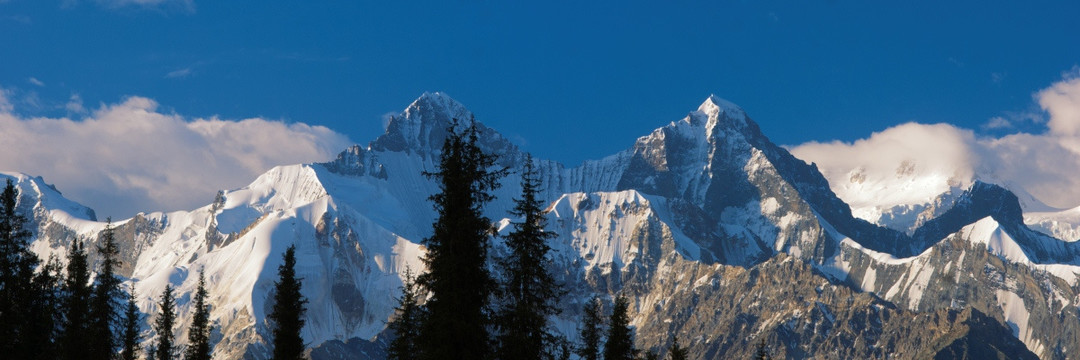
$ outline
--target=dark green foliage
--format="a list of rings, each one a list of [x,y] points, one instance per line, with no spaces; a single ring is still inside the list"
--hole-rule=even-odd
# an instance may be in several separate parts
[[[118,251],[110,218],[101,236],[101,243],[97,249],[102,258],[101,267],[95,279],[94,291],[90,306],[89,327],[89,333],[92,339],[87,354],[87,359],[109,360],[114,356],[117,343],[116,339],[113,335],[113,331],[118,320],[116,310],[121,292],[120,286],[121,282],[114,272],[119,265]]]
[[[564,338],[562,338],[558,345],[558,350],[557,354],[556,359],[561,360],[570,360],[572,352],[570,343]]]
[[[174,348],[173,329],[175,325],[175,301],[173,289],[168,283],[162,294],[161,299],[158,305],[159,309],[159,314],[153,325],[153,329],[157,334],[157,343],[151,355],[154,359],[161,360],[173,359],[176,352]]]
[[[24,325],[24,341],[26,353],[20,358],[54,359],[61,357],[61,353],[56,345],[59,337],[58,325],[63,323],[64,317],[62,309],[62,293],[64,274],[64,267],[56,256],[51,256],[48,262],[33,276],[32,285],[32,299],[27,316],[28,322]]]
[[[601,314],[601,304],[599,299],[595,297],[585,303],[583,317],[579,333],[582,344],[577,350],[577,354],[584,360],[599,360],[600,344],[603,321]]]
[[[461,134],[456,131],[457,121],[455,120],[443,145],[437,172],[425,174],[438,181],[440,192],[430,197],[438,215],[433,227],[433,235],[424,241],[428,251],[423,259],[429,271],[419,276],[418,281],[431,295],[426,304],[428,315],[422,326],[419,346],[421,357],[429,359],[484,359],[493,354],[488,330],[492,325],[489,303],[496,286],[486,264],[493,229],[491,221],[482,214],[482,206],[495,198],[489,193],[499,186],[498,180],[506,170],[492,171],[496,157],[484,153],[477,147],[478,133],[475,122]]]
[[[388,349],[388,359],[409,360],[416,360],[418,353],[417,344],[420,333],[420,328],[424,314],[424,308],[418,304],[419,297],[417,284],[410,268],[406,268],[404,283],[402,287],[402,296],[398,300],[395,319],[388,324],[388,328],[392,331],[395,337],[390,343]]]
[[[772,358],[767,351],[766,343],[764,338],[762,338],[757,346],[757,351],[755,356],[755,360],[771,360]]]
[[[272,331],[273,339],[273,359],[280,360],[291,360],[302,359],[305,346],[300,333],[305,323],[303,316],[306,311],[305,306],[306,302],[301,293],[301,279],[296,278],[295,267],[296,263],[295,250],[295,245],[291,245],[285,252],[283,256],[283,264],[278,267],[279,280],[275,282],[274,303],[272,312],[267,316],[273,325]]]
[[[139,341],[141,340],[139,335],[141,315],[135,301],[134,289],[128,298],[122,322],[122,332],[120,340],[122,349],[119,357],[123,360],[137,360],[140,349]]]
[[[656,352],[649,350],[651,351],[646,351],[642,357],[643,360],[659,360],[659,356]]]
[[[192,316],[192,320],[189,326],[188,347],[185,353],[185,360],[209,360],[211,356],[211,350],[209,342],[210,331],[209,316],[209,306],[207,303],[208,292],[206,288],[204,272],[200,270],[198,286],[194,296],[194,303],[195,311]]]
[[[500,332],[498,339],[498,357],[505,359],[553,359],[557,354],[557,338],[548,323],[548,317],[560,313],[555,303],[563,292],[547,269],[553,267],[549,254],[550,248],[546,241],[555,234],[545,231],[546,222],[541,201],[537,197],[541,184],[530,155],[526,160],[521,182],[522,192],[521,198],[515,200],[515,207],[510,213],[523,221],[513,223],[514,228],[505,241],[511,253],[499,262],[505,279],[501,289],[505,305],[500,309],[497,319]]]
[[[668,352],[669,360],[688,360],[688,350],[680,345],[679,341],[678,336],[674,336],[673,340]]]
[[[604,346],[604,360],[631,360],[635,358],[637,351],[634,347],[633,332],[629,325],[628,300],[625,296],[619,295],[615,300],[612,313],[610,318],[607,339]]]
[[[82,359],[86,357],[91,346],[90,319],[90,301],[92,290],[89,279],[90,275],[87,256],[82,241],[75,239],[72,243],[68,253],[67,276],[64,285],[64,327],[61,339],[65,359]]]
[[[35,310],[47,304],[48,292],[53,292],[53,288],[44,289],[36,285],[34,272],[40,261],[29,249],[30,230],[24,228],[28,219],[17,211],[18,191],[11,179],[8,179],[0,198],[0,325],[0,353],[15,358],[36,358],[47,348],[41,348],[38,343],[43,339],[51,339],[52,328],[46,334],[35,328],[41,324],[34,323]]]

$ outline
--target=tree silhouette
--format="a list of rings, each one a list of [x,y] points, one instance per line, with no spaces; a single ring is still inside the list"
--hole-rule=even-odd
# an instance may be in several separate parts
[[[305,346],[300,332],[305,324],[304,316],[306,300],[301,293],[301,279],[296,277],[295,268],[296,263],[295,250],[295,245],[291,245],[283,255],[283,262],[278,269],[279,280],[275,284],[274,303],[272,311],[268,316],[273,326],[273,360],[293,360],[302,359]]]
[[[432,236],[424,240],[427,250],[424,260],[428,271],[418,277],[418,281],[431,295],[425,306],[428,311],[421,329],[420,356],[427,359],[483,359],[492,355],[489,329],[491,325],[490,300],[496,286],[486,264],[493,229],[492,222],[482,214],[482,206],[495,198],[489,193],[499,186],[498,179],[504,175],[505,170],[492,170],[496,157],[484,153],[478,146],[478,131],[475,121],[461,134],[455,130],[458,124],[456,119],[448,130],[448,136],[444,142],[437,171],[426,175],[437,180],[440,192],[431,196],[437,214]]]
[[[127,301],[122,322],[122,327],[121,342],[122,348],[120,356],[121,360],[137,360],[140,349],[139,341],[141,340],[139,335],[140,327],[141,314],[136,304],[134,290],[132,289]]]
[[[209,342],[210,329],[209,318],[209,304],[207,304],[208,291],[206,289],[206,285],[204,272],[200,270],[198,284],[194,297],[194,312],[191,323],[189,326],[188,345],[185,355],[185,360],[209,360],[211,357],[211,350]]]
[[[388,359],[409,360],[416,360],[418,354],[417,343],[424,314],[424,310],[417,302],[419,298],[418,288],[411,270],[406,267],[404,283],[402,287],[402,295],[398,300],[395,319],[388,324],[388,328],[394,333],[394,338],[388,346]]]
[[[553,358],[557,355],[557,338],[548,323],[548,317],[560,313],[555,303],[563,292],[547,269],[552,267],[547,240],[555,235],[545,230],[546,223],[541,202],[537,197],[542,182],[533,165],[532,157],[528,155],[523,169],[521,183],[522,191],[521,198],[515,200],[515,207],[510,213],[523,221],[513,223],[514,230],[505,238],[511,253],[500,262],[504,277],[502,294],[505,298],[505,303],[498,316],[498,324],[500,328],[498,357],[506,359],[530,359]]]
[[[115,356],[116,340],[113,334],[114,326],[118,319],[116,312],[118,302],[117,300],[121,293],[121,280],[115,275],[115,270],[120,264],[117,258],[119,252],[116,245],[114,231],[109,217],[106,227],[101,234],[101,243],[97,249],[102,258],[100,270],[95,278],[95,284],[90,305],[89,328],[89,333],[93,341],[89,342],[90,348],[87,354],[89,359],[110,360]]]
[[[587,301],[584,307],[584,311],[580,331],[581,344],[576,353],[584,360],[598,360],[600,355],[600,342],[602,335],[602,326],[603,319],[601,315],[601,304],[599,298],[594,297]]]
[[[63,308],[64,312],[64,326],[61,339],[63,348],[64,358],[73,360],[85,358],[91,346],[90,319],[90,299],[92,292],[89,279],[88,259],[82,241],[74,239],[68,253],[67,276],[65,283],[64,300]]]
[[[688,360],[688,350],[680,345],[679,341],[678,336],[673,336],[673,340],[668,352],[670,360]]]
[[[607,340],[604,346],[604,360],[630,360],[634,359],[638,352],[634,347],[633,330],[629,327],[628,300],[624,295],[619,295],[615,300],[612,314],[609,321],[609,326]]]
[[[161,296],[161,299],[158,305],[160,313],[154,323],[153,328],[157,334],[157,344],[151,356],[158,360],[164,360],[173,359],[175,355],[173,332],[173,328],[175,324],[175,305],[174,290],[170,284],[167,284]]]

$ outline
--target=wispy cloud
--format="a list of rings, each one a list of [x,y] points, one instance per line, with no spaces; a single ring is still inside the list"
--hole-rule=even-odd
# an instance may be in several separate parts
[[[1013,127],[1012,123],[1007,119],[1001,116],[996,116],[987,121],[983,126],[984,129],[996,130],[997,129],[1007,129]]]
[[[83,114],[87,113],[87,109],[84,107],[82,98],[79,94],[75,93],[70,96],[69,101],[65,105],[65,109],[69,114]]]
[[[976,178],[997,183],[1029,193],[1042,202],[1056,207],[1069,208],[1080,205],[1080,152],[1080,70],[1072,69],[1059,81],[1033,95],[1034,99],[1049,118],[1042,133],[1021,132],[999,137],[977,137],[973,131],[946,124],[904,124],[890,128],[854,142],[806,143],[793,148],[792,153],[806,161],[816,163],[837,193],[851,202],[857,202],[882,191],[866,185],[853,185],[852,174],[858,173],[862,184],[887,184],[897,176],[897,170],[906,160],[923,179],[930,179],[935,183],[926,185],[941,190],[957,183]],[[1014,112],[1002,117],[994,117],[983,128],[998,128],[1015,127],[1021,120],[1042,125],[1043,116],[1026,112]],[[929,201],[923,198],[897,200],[894,205]]]
[[[191,67],[187,67],[172,71],[166,74],[164,78],[184,78],[192,75],[193,71]]]
[[[994,72],[990,74],[991,82],[995,84],[999,84],[1001,83],[1007,78],[1008,74],[1006,73],[996,72]]]
[[[110,9],[118,9],[133,8],[144,9],[167,10],[174,10],[191,13],[195,12],[195,5],[194,0],[92,0],[93,3],[99,6]],[[61,9],[69,9],[77,7],[82,0],[63,0],[60,4]]]
[[[45,83],[41,81],[34,77],[31,77],[27,79],[28,82],[36,86],[41,87],[45,87]]]
[[[191,209],[208,203],[216,190],[243,186],[268,169],[277,165],[329,160],[351,142],[344,136],[325,127],[256,118],[245,119],[193,118],[161,111],[154,100],[142,97],[129,97],[118,103],[102,105],[80,120],[66,118],[24,117],[14,113],[15,109],[5,91],[0,91],[0,145],[0,170],[39,175],[54,183],[70,198],[96,209],[100,216],[128,217],[139,211]],[[72,112],[86,111],[78,94],[72,96],[68,104]]]

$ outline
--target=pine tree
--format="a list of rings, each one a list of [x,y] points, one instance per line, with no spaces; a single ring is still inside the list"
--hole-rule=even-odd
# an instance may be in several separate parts
[[[67,276],[65,282],[64,303],[63,307],[65,316],[62,339],[65,358],[74,360],[85,358],[91,345],[90,320],[90,305],[89,301],[92,293],[87,255],[82,241],[74,239],[68,253]]]
[[[272,311],[268,316],[273,325],[273,360],[293,360],[302,359],[305,346],[300,333],[305,323],[303,316],[306,311],[304,304],[308,301],[301,295],[301,279],[296,278],[295,269],[296,260],[295,253],[295,245],[291,245],[285,252],[283,256],[283,264],[278,267],[279,280],[275,284],[274,304]]]
[[[141,314],[137,306],[134,288],[129,295],[126,306],[122,323],[122,329],[121,342],[122,348],[120,356],[122,360],[137,360],[140,349],[139,340],[140,342],[140,326]]]
[[[768,353],[766,349],[766,343],[764,338],[762,338],[757,346],[757,351],[755,356],[755,360],[771,360],[772,358]]]
[[[395,319],[388,324],[388,328],[393,332],[395,337],[390,343],[388,349],[388,358],[400,360],[416,360],[418,353],[417,345],[424,309],[418,303],[419,296],[417,285],[410,269],[406,267],[404,283],[402,287],[402,296],[398,300]]]
[[[174,358],[175,354],[173,334],[173,328],[175,325],[175,300],[173,290],[171,284],[167,284],[161,296],[161,299],[158,305],[160,313],[154,323],[153,328],[157,335],[157,343],[151,355],[154,359],[161,360],[169,360]]]
[[[505,174],[505,170],[492,170],[496,160],[495,156],[486,154],[478,147],[478,131],[475,121],[461,134],[455,130],[459,122],[455,120],[449,129],[436,172],[424,174],[438,181],[440,191],[430,197],[438,215],[433,227],[433,235],[423,241],[428,250],[423,260],[429,271],[419,276],[418,281],[431,295],[426,304],[428,312],[421,329],[420,354],[422,358],[485,359],[493,353],[488,329],[492,326],[490,300],[496,286],[486,264],[493,224],[482,212],[483,205],[495,199],[491,192],[499,186],[498,180]]]
[[[43,295],[33,284],[34,272],[40,261],[29,249],[30,231],[24,228],[27,220],[17,209],[19,193],[12,179],[7,179],[5,188],[0,195],[0,325],[0,353],[14,357],[31,358],[43,350],[35,345],[41,334],[34,334],[30,328],[37,325],[30,321],[33,307],[40,304]]]
[[[537,198],[541,185],[541,180],[534,167],[532,157],[527,156],[523,170],[521,182],[522,191],[521,198],[515,200],[515,207],[510,213],[523,221],[513,223],[514,229],[507,237],[506,243],[510,250],[509,256],[500,262],[505,278],[501,293],[505,298],[505,305],[500,311],[498,318],[500,328],[498,357],[506,359],[553,359],[557,354],[557,338],[548,323],[548,317],[560,313],[555,301],[564,293],[548,270],[553,266],[549,253],[551,249],[546,241],[555,234],[545,231],[546,223],[541,202]]]
[[[33,276],[32,285],[32,298],[27,316],[28,322],[23,324],[25,351],[18,356],[12,358],[21,358],[54,359],[63,357],[56,345],[59,341],[59,326],[64,320],[62,297],[64,273],[64,266],[54,254],[45,265]]]
[[[593,297],[585,304],[583,318],[580,330],[580,336],[582,343],[576,353],[584,360],[599,360],[601,333],[602,329],[601,304],[599,298]]]
[[[633,332],[629,325],[628,306],[629,306],[627,298],[620,294],[615,300],[612,313],[609,322],[609,327],[607,339],[604,346],[604,360],[632,360],[636,355],[637,351],[634,347]]]
[[[209,306],[207,303],[208,292],[206,286],[204,272],[200,270],[198,286],[194,296],[194,305],[195,309],[189,329],[188,346],[185,355],[185,360],[209,360],[211,357],[211,351],[209,341],[210,332],[209,315]]]
[[[679,341],[678,336],[674,336],[673,340],[668,352],[669,356],[669,360],[688,360],[688,350],[680,345]]]
[[[117,321],[116,309],[121,291],[120,286],[122,281],[115,275],[116,269],[120,264],[117,258],[119,254],[115,240],[114,230],[111,224],[111,218],[109,218],[106,226],[101,235],[101,243],[97,249],[102,259],[101,268],[96,277],[93,296],[91,302],[89,321],[89,333],[92,339],[87,354],[87,359],[109,360],[114,356],[117,343],[113,333],[114,325]]]

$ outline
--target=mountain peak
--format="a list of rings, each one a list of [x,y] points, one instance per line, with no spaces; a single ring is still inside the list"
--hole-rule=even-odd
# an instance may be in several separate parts
[[[438,92],[425,92],[408,106],[401,114],[392,117],[386,128],[386,132],[372,143],[372,148],[376,150],[397,151],[424,150],[438,149],[448,129],[456,118],[461,124],[468,124],[473,119],[473,114],[460,103],[444,93]]]
[[[402,152],[427,156],[434,156],[439,153],[450,128],[457,121],[457,125],[454,130],[459,132],[472,125],[476,126],[480,137],[479,145],[481,149],[500,156],[500,164],[505,165],[515,163],[520,157],[520,152],[515,145],[494,130],[475,120],[472,112],[459,102],[442,92],[425,92],[398,115],[392,117],[386,128],[386,132],[370,144],[368,149],[376,151]],[[349,167],[358,168],[357,162],[349,159],[357,159],[361,157],[342,154]],[[385,176],[375,163],[364,165],[377,176]]]
[[[709,95],[695,111],[690,113],[686,120],[689,124],[695,127],[704,127],[707,134],[711,134],[713,129],[719,124],[724,123],[729,123],[739,129],[745,128],[747,124],[747,117],[745,111],[737,105],[729,101],[714,95]]]
[[[427,112],[442,113],[448,115],[452,118],[456,117],[460,120],[467,120],[467,118],[461,118],[462,115],[472,115],[464,106],[464,105],[454,99],[447,94],[442,92],[425,92],[410,104],[406,109],[404,113],[406,118],[412,112],[420,111]]]
[[[711,95],[699,106],[698,111],[707,114],[714,114],[720,112],[744,113],[743,109],[737,105],[727,100],[714,95]]]

